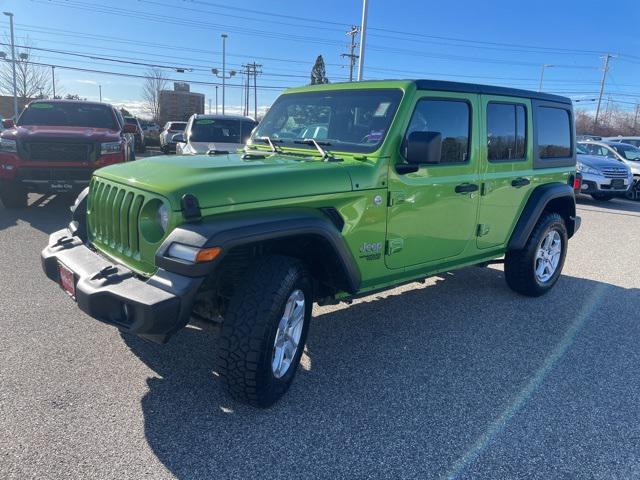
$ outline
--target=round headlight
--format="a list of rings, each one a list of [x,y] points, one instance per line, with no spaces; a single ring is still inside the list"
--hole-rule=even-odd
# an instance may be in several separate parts
[[[165,232],[166,232],[168,226],[169,218],[169,214],[167,206],[163,203],[158,209],[157,215],[158,217],[158,221],[164,233]]]

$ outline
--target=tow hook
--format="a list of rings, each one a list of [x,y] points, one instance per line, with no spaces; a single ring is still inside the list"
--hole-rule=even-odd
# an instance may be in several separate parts
[[[96,280],[101,278],[105,278],[105,279],[112,275],[116,274],[118,271],[117,267],[116,267],[112,265],[108,265],[91,277],[91,280]]]
[[[75,240],[71,237],[65,235],[65,236],[60,237],[53,246],[54,247],[63,246],[63,247],[74,241]]]

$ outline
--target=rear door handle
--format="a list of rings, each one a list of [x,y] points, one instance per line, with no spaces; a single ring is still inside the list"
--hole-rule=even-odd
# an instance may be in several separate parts
[[[464,184],[457,185],[455,188],[455,192],[458,193],[469,193],[477,191],[479,188],[477,184],[463,183]]]
[[[524,177],[519,177],[521,178],[514,179],[511,183],[512,186],[517,188],[531,184],[529,179]]]

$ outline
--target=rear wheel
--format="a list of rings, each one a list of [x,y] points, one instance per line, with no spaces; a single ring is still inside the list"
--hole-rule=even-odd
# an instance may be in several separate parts
[[[532,232],[523,250],[508,251],[505,257],[505,278],[510,288],[521,294],[534,297],[542,295],[552,288],[560,277],[566,255],[568,240],[567,230],[563,219],[558,213],[545,213],[539,220]]]
[[[636,201],[640,200],[640,177],[634,177],[632,186],[630,188],[625,194],[625,195],[628,199]]]
[[[6,209],[23,208],[27,206],[28,191],[20,185],[8,182],[0,184],[0,199]]]
[[[237,400],[262,408],[269,407],[285,394],[294,378],[304,347],[310,322],[313,297],[312,280],[303,264],[298,260],[285,256],[273,255],[260,261],[236,290],[225,315],[221,334],[217,370],[229,394]]]

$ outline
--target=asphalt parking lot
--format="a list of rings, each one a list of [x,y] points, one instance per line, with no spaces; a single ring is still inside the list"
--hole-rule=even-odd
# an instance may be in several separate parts
[[[55,478],[127,479],[274,478],[634,478],[640,477],[640,264],[638,252],[640,205],[617,199],[603,205],[581,198],[582,229],[571,242],[562,280],[548,296],[536,299],[520,297],[506,288],[500,267],[464,269],[356,301],[350,306],[316,307],[303,364],[289,394],[271,410],[257,410],[232,402],[225,396],[212,369],[216,352],[215,334],[188,327],[165,346],[150,344],[101,324],[80,313],[69,297],[41,274],[39,255],[49,233],[65,225],[69,198],[32,196],[30,208],[14,211],[0,210],[0,479]]]

